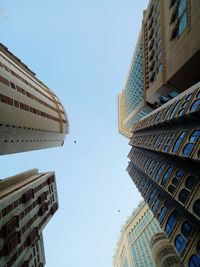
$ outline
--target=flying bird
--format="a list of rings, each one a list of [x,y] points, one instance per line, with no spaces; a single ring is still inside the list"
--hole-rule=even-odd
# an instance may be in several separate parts
[[[120,210],[117,211],[120,212]]]
[[[76,144],[76,140],[74,140],[75,145]]]

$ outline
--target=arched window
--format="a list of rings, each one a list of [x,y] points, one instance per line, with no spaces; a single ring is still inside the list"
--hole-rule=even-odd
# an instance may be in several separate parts
[[[173,152],[176,153],[177,153],[177,152],[183,141],[187,132],[185,131],[181,132],[181,133],[178,137],[173,147]]]
[[[173,118],[181,102],[181,100],[178,100],[172,109],[170,117],[170,119]]]
[[[182,169],[178,169],[180,170],[177,170],[176,175],[177,177],[182,178],[184,175],[184,171]]]
[[[191,224],[187,222],[186,222],[182,225],[181,232],[184,236],[186,238],[190,237],[189,236],[192,232],[193,228]]]
[[[194,101],[190,108],[191,113],[192,112],[196,112],[195,111],[199,110],[200,106],[200,99],[198,99]]]
[[[197,177],[193,176],[189,176],[186,181],[185,184],[185,186],[186,188],[191,190],[195,184],[197,180]]]
[[[197,199],[194,204],[193,206],[193,210],[195,214],[199,217],[200,217],[200,199]]]
[[[190,192],[188,190],[184,189],[182,189],[179,194],[178,197],[179,201],[180,200],[184,205],[188,197]]]
[[[194,145],[195,144],[189,143],[187,144],[186,144],[183,150],[183,155],[188,156],[190,155]]]
[[[160,202],[160,196],[159,194],[152,207],[153,214],[154,213],[155,213],[157,209]]]
[[[147,202],[149,205],[151,203],[154,197],[157,192],[157,189],[154,189],[150,195]]]
[[[150,184],[146,191],[144,195],[144,199],[146,197],[152,188],[152,186],[154,185]]]
[[[165,185],[169,178],[173,170],[173,167],[169,167],[165,173],[161,181],[161,185]]]
[[[186,98],[184,102],[181,106],[180,111],[179,109],[178,115],[179,117],[183,115],[185,112],[185,110],[187,107],[191,98],[192,98],[192,94],[189,94]]]
[[[173,193],[175,189],[176,188],[172,185],[171,184],[168,188],[168,191],[171,193]]]
[[[158,218],[157,216],[159,222],[162,223],[163,220],[165,215],[166,215],[167,211],[167,208],[166,207],[162,207],[160,213],[158,214]]]
[[[180,180],[179,179],[175,177],[174,179],[173,177],[172,183],[175,187],[179,182]]]
[[[175,238],[175,246],[179,254],[180,255],[181,255],[186,245],[186,241],[184,237],[180,234]]]
[[[169,217],[166,224],[165,229],[166,232],[168,236],[170,235],[173,230],[174,227],[177,221],[177,219],[179,215],[178,211],[176,210],[174,210]]]
[[[159,180],[160,176],[164,169],[166,165],[164,164],[162,164],[160,168],[159,168],[157,172],[154,180],[157,181]]]
[[[192,151],[194,146],[200,135],[200,130],[194,130],[190,136],[189,141],[185,146],[183,150],[183,155],[188,156],[190,155]]]
[[[198,255],[194,254],[190,257],[189,263],[189,267],[199,267],[200,265],[200,257]]]
[[[175,132],[172,132],[169,139],[168,139],[167,143],[164,148],[164,151],[167,152],[170,150],[171,144],[173,141],[176,134]]]

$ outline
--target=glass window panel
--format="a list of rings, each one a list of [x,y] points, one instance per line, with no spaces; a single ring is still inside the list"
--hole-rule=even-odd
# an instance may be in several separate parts
[[[188,238],[191,233],[193,229],[192,225],[187,222],[186,222],[182,225],[181,232],[184,236],[186,238]]]
[[[196,200],[193,206],[193,210],[196,215],[200,217],[200,199],[199,199],[197,200]]]
[[[180,255],[181,255],[186,245],[186,241],[184,237],[182,235],[178,235],[175,240],[175,246],[179,254]]]
[[[194,254],[193,254],[190,259],[189,262],[189,267],[199,267],[200,265],[200,257],[198,255]]]

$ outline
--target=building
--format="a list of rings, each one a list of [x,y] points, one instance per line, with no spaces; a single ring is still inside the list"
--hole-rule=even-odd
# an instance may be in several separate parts
[[[133,136],[130,142],[132,148],[129,154],[130,161],[127,170],[133,181],[154,215],[158,220],[162,229],[166,234],[170,242],[176,249],[180,257],[183,264],[190,267],[200,265],[200,257],[199,253],[200,239],[200,163],[200,119],[200,82],[193,86],[176,97],[152,112],[141,120],[138,124],[133,127]]]
[[[38,173],[38,170],[34,169],[0,181],[0,266],[5,267],[12,267],[10,266],[23,267],[32,266],[37,267],[41,267],[45,265],[45,259],[42,232],[44,228],[58,208],[58,200],[54,172],[42,173]]]
[[[169,243],[169,241],[166,236],[163,232],[162,232],[155,234],[152,238],[150,244],[154,262],[155,266],[156,267],[184,267],[184,266],[181,262],[179,257],[176,251],[175,250],[173,245]]]
[[[132,214],[122,229],[120,239],[117,245],[116,251],[113,260],[114,267],[139,267],[144,266],[153,267],[154,265],[151,249],[150,242],[154,234],[162,232],[161,231],[160,227],[157,221],[154,217],[152,212],[151,212],[146,204],[143,201],[138,207]]]
[[[118,98],[118,116],[119,132],[129,138],[131,137],[130,128],[133,126],[143,117],[156,108],[165,103],[196,83],[200,81],[200,74],[199,70],[200,62],[200,25],[199,21],[200,13],[200,2],[197,0],[182,0],[178,1],[174,0],[150,0],[147,8],[143,13],[142,28],[131,65],[126,84],[124,89]],[[136,73],[130,71],[134,66],[138,54],[140,55],[139,59],[140,65],[137,64],[140,74],[139,79]],[[139,81],[139,88],[134,87],[134,82]],[[139,114],[137,109],[145,105]],[[127,106],[132,110],[127,114]],[[138,104],[140,99],[142,104]],[[127,87],[129,87],[127,95]]]
[[[200,74],[198,70],[198,67],[200,63],[200,39],[199,35],[200,27],[199,21],[200,13],[200,5],[199,1],[193,0],[180,0],[182,1],[166,0],[162,1],[156,0],[150,0],[147,9],[143,14],[143,26],[144,48],[144,84],[147,101],[153,104],[157,103],[161,104],[166,101],[174,95],[185,90],[200,80]],[[184,79],[183,77],[188,77]]]
[[[69,131],[68,119],[65,111],[61,103],[55,94],[44,84],[36,77],[34,72],[33,72],[4,46],[5,45],[0,44],[0,125],[0,154],[6,154],[52,147],[62,146],[66,135]]]
[[[143,52],[142,31],[139,37],[131,63],[127,79],[123,90],[118,96],[118,125],[119,133],[130,139],[131,135],[131,130],[132,126],[136,123],[143,117],[152,111],[152,107],[146,102],[144,88],[144,82],[143,63],[144,59],[143,58]]]

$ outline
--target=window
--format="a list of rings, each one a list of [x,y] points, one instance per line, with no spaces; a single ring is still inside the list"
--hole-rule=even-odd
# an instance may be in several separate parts
[[[161,181],[161,185],[163,185],[164,186],[168,180],[173,170],[173,167],[169,167],[165,173]]]
[[[197,177],[193,176],[189,176],[186,181],[185,184],[185,186],[186,188],[191,190],[195,184],[197,180]]]
[[[191,98],[192,98],[192,94],[189,94],[186,98],[184,102],[181,106],[180,111],[179,109],[178,115],[179,117],[183,115],[184,114],[187,107],[189,103]]]
[[[147,189],[144,195],[144,198],[147,196],[150,191],[152,187],[152,184],[150,184],[150,185]]]
[[[150,204],[151,204],[152,201],[154,197],[157,192],[157,191],[155,188],[150,195],[148,200],[147,203]]]
[[[193,210],[195,214],[199,217],[200,217],[200,199],[197,199],[194,204],[193,206]]]
[[[173,230],[175,225],[177,221],[177,219],[179,215],[178,211],[176,210],[174,210],[169,217],[166,224],[165,229],[167,235],[169,236]]]
[[[184,139],[187,132],[185,131],[181,132],[181,133],[178,137],[173,147],[173,152],[176,153],[178,153],[176,152],[180,149],[179,148],[181,145]]]
[[[199,267],[200,265],[200,257],[198,255],[194,254],[190,257],[189,263],[189,267]]]
[[[180,201],[180,203],[181,201],[184,205],[185,203],[188,198],[190,192],[188,190],[184,189],[182,189],[179,194],[178,198]]]
[[[171,184],[168,188],[168,191],[171,193],[173,193],[175,189],[176,188],[172,185]]]
[[[187,0],[180,0],[179,2],[178,15],[179,19],[179,23],[178,34],[180,35],[184,30],[187,26]]]
[[[163,220],[165,216],[170,205],[169,202],[165,201],[164,205],[161,209],[159,215],[158,213],[158,217],[157,217],[159,222],[162,223]]]
[[[178,109],[181,102],[181,100],[178,100],[174,106],[171,112],[170,119],[173,118],[177,110]]]
[[[171,149],[170,148],[171,144],[174,139],[175,135],[175,132],[171,133],[170,137],[167,142],[166,146],[164,147],[164,151],[167,152]]]
[[[200,134],[200,130],[194,130],[190,136],[189,141],[190,142],[186,144],[183,149],[183,155],[188,156],[190,155],[192,151],[195,144],[199,138]]]
[[[155,213],[157,209],[160,202],[160,196],[159,194],[152,207],[153,214],[154,213]]]
[[[179,254],[180,255],[181,255],[186,245],[186,241],[184,237],[183,236],[179,234],[175,239],[175,246]]]
[[[194,101],[190,108],[191,113],[192,112],[196,112],[195,111],[199,110],[200,104],[200,99],[196,99],[198,100]]]
[[[186,222],[182,225],[181,232],[184,236],[186,238],[188,238],[190,235],[193,229],[192,225],[190,223]]]
[[[160,168],[158,170],[155,177],[155,181],[158,181],[160,177],[160,176],[164,169],[166,165],[164,164],[162,164]]]

